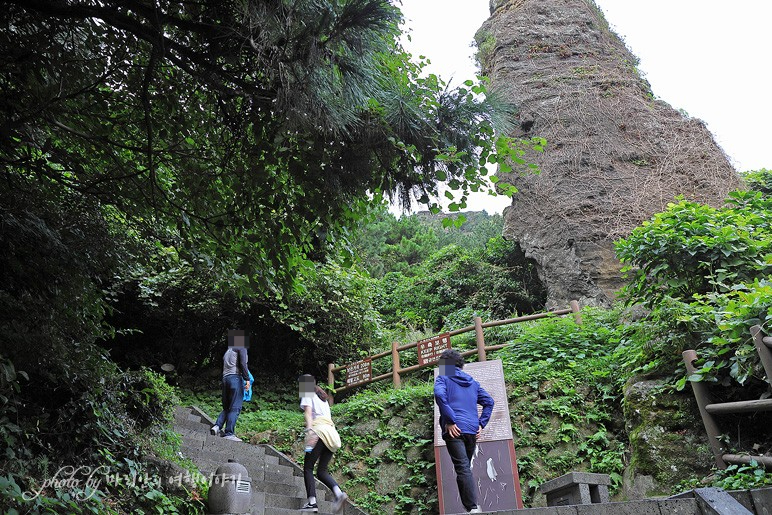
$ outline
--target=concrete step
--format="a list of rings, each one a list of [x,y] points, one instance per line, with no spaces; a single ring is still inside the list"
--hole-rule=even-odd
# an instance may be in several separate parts
[[[174,428],[181,428],[200,433],[208,434],[211,426],[207,423],[199,421],[187,420],[176,420],[174,424]]]
[[[304,489],[305,487],[304,479],[302,477],[294,476],[290,476],[283,474],[279,473],[265,472],[262,479],[269,482],[284,483],[294,485],[298,488]]]
[[[253,480],[252,483],[253,487],[253,491],[261,491],[266,493],[290,497],[306,499],[305,488],[299,489],[296,485],[292,485],[285,483],[279,483],[262,480]],[[328,492],[317,488],[317,496],[323,500],[328,500],[332,497]]]
[[[299,515],[302,513],[308,513],[314,515],[310,512],[300,512],[299,508],[289,509],[273,507],[266,507],[264,508],[255,508],[252,510],[251,515],[288,515],[290,514]],[[317,515],[332,515],[332,512],[325,512],[320,509]]]
[[[265,507],[291,509],[297,510],[306,503],[307,499],[304,494],[302,497],[291,497],[275,494],[263,493]],[[332,511],[332,503],[329,501],[323,500],[317,497],[317,501],[320,511]]]
[[[234,442],[208,433],[213,422],[205,414],[195,408],[176,408],[174,428],[181,436],[181,452],[194,462],[201,473],[207,476],[213,475],[220,466],[232,460],[242,465],[247,469],[252,485],[252,515],[281,515],[290,513],[297,514],[299,509],[307,501],[302,467],[293,461],[290,457],[267,445],[252,445],[247,442]],[[321,515],[331,515],[333,495],[322,482],[316,481],[317,497]],[[346,515],[365,515],[362,511],[348,503],[343,512]]]

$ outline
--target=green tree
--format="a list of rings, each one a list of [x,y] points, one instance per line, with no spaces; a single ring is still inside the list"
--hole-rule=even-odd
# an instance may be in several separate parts
[[[302,271],[314,269],[310,257],[329,250],[329,243],[362,214],[371,193],[385,193],[406,202],[412,196],[436,210],[437,181],[447,181],[458,193],[457,206],[463,207],[468,192],[481,188],[486,163],[519,158],[519,142],[494,136],[492,103],[478,98],[485,86],[472,83],[451,91],[436,75],[422,76],[422,63],[414,64],[398,44],[400,11],[385,0],[226,2],[165,1],[152,5],[137,1],[122,2],[15,0],[7,2],[0,35],[2,102],[0,156],[5,187],[39,198],[60,198],[64,192],[96,199],[112,218],[153,240],[176,247],[193,266],[209,266],[228,283],[259,293],[282,292]]]
[[[456,320],[455,314],[462,311],[466,314],[474,312],[481,316],[503,318],[516,313],[530,313],[543,309],[546,297],[546,292],[536,276],[533,266],[511,242],[506,242],[500,237],[490,239],[487,247],[470,250],[454,245],[448,245],[435,252],[409,275],[399,272],[388,272],[380,281],[375,304],[387,322],[415,327],[426,325],[434,331],[448,328],[451,319]],[[471,324],[471,318],[467,317],[463,324]]]
[[[0,23],[0,206],[0,364],[27,373],[10,392],[18,420],[0,422],[0,431],[24,437],[6,441],[1,467],[32,483],[65,459],[107,461],[121,472],[141,458],[142,428],[132,426],[137,395],[147,399],[162,391],[119,368],[97,342],[114,336],[106,317],[121,307],[120,296],[131,293],[162,320],[199,315],[215,318],[242,297],[262,298],[264,311],[283,300],[326,312],[341,282],[360,280],[343,276],[328,281],[316,267],[342,248],[335,243],[365,211],[372,195],[417,199],[434,208],[438,181],[448,181],[463,205],[466,193],[479,187],[487,163],[519,158],[517,141],[495,137],[491,101],[482,99],[484,85],[471,83],[453,91],[435,76],[422,76],[422,67],[398,46],[400,11],[385,0],[221,2],[217,0],[187,1],[8,0]],[[309,324],[309,342],[331,342],[330,329]],[[358,296],[333,308],[352,317]],[[368,319],[342,327],[368,335]],[[315,304],[301,298],[307,291],[326,295]],[[197,293],[201,306],[185,305]]]

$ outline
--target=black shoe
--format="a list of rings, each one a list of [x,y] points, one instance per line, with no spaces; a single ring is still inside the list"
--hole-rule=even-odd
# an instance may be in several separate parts
[[[319,511],[318,509],[318,505],[315,503],[307,503],[299,510],[302,512],[313,512],[315,513]]]

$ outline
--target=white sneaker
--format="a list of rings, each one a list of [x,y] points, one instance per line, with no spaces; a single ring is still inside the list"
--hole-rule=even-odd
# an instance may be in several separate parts
[[[210,428],[210,434],[216,436],[219,434],[220,428],[218,425],[215,425]]]
[[[241,442],[244,441],[235,435],[228,435],[223,437],[224,439],[234,441]]]
[[[348,495],[344,492],[333,502],[333,513],[341,513],[343,509],[345,501],[348,499]]]
[[[468,512],[471,513],[482,513],[481,509],[478,507],[474,507]]]

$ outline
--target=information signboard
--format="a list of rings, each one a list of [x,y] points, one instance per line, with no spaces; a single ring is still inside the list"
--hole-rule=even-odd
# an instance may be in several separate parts
[[[361,361],[356,362],[346,365],[346,387],[354,386],[368,382],[372,379],[372,359],[366,359]]]
[[[444,350],[451,348],[450,339],[449,334],[445,333],[438,336],[418,341],[417,346],[418,364],[421,365],[432,364],[438,362],[441,354]]]

